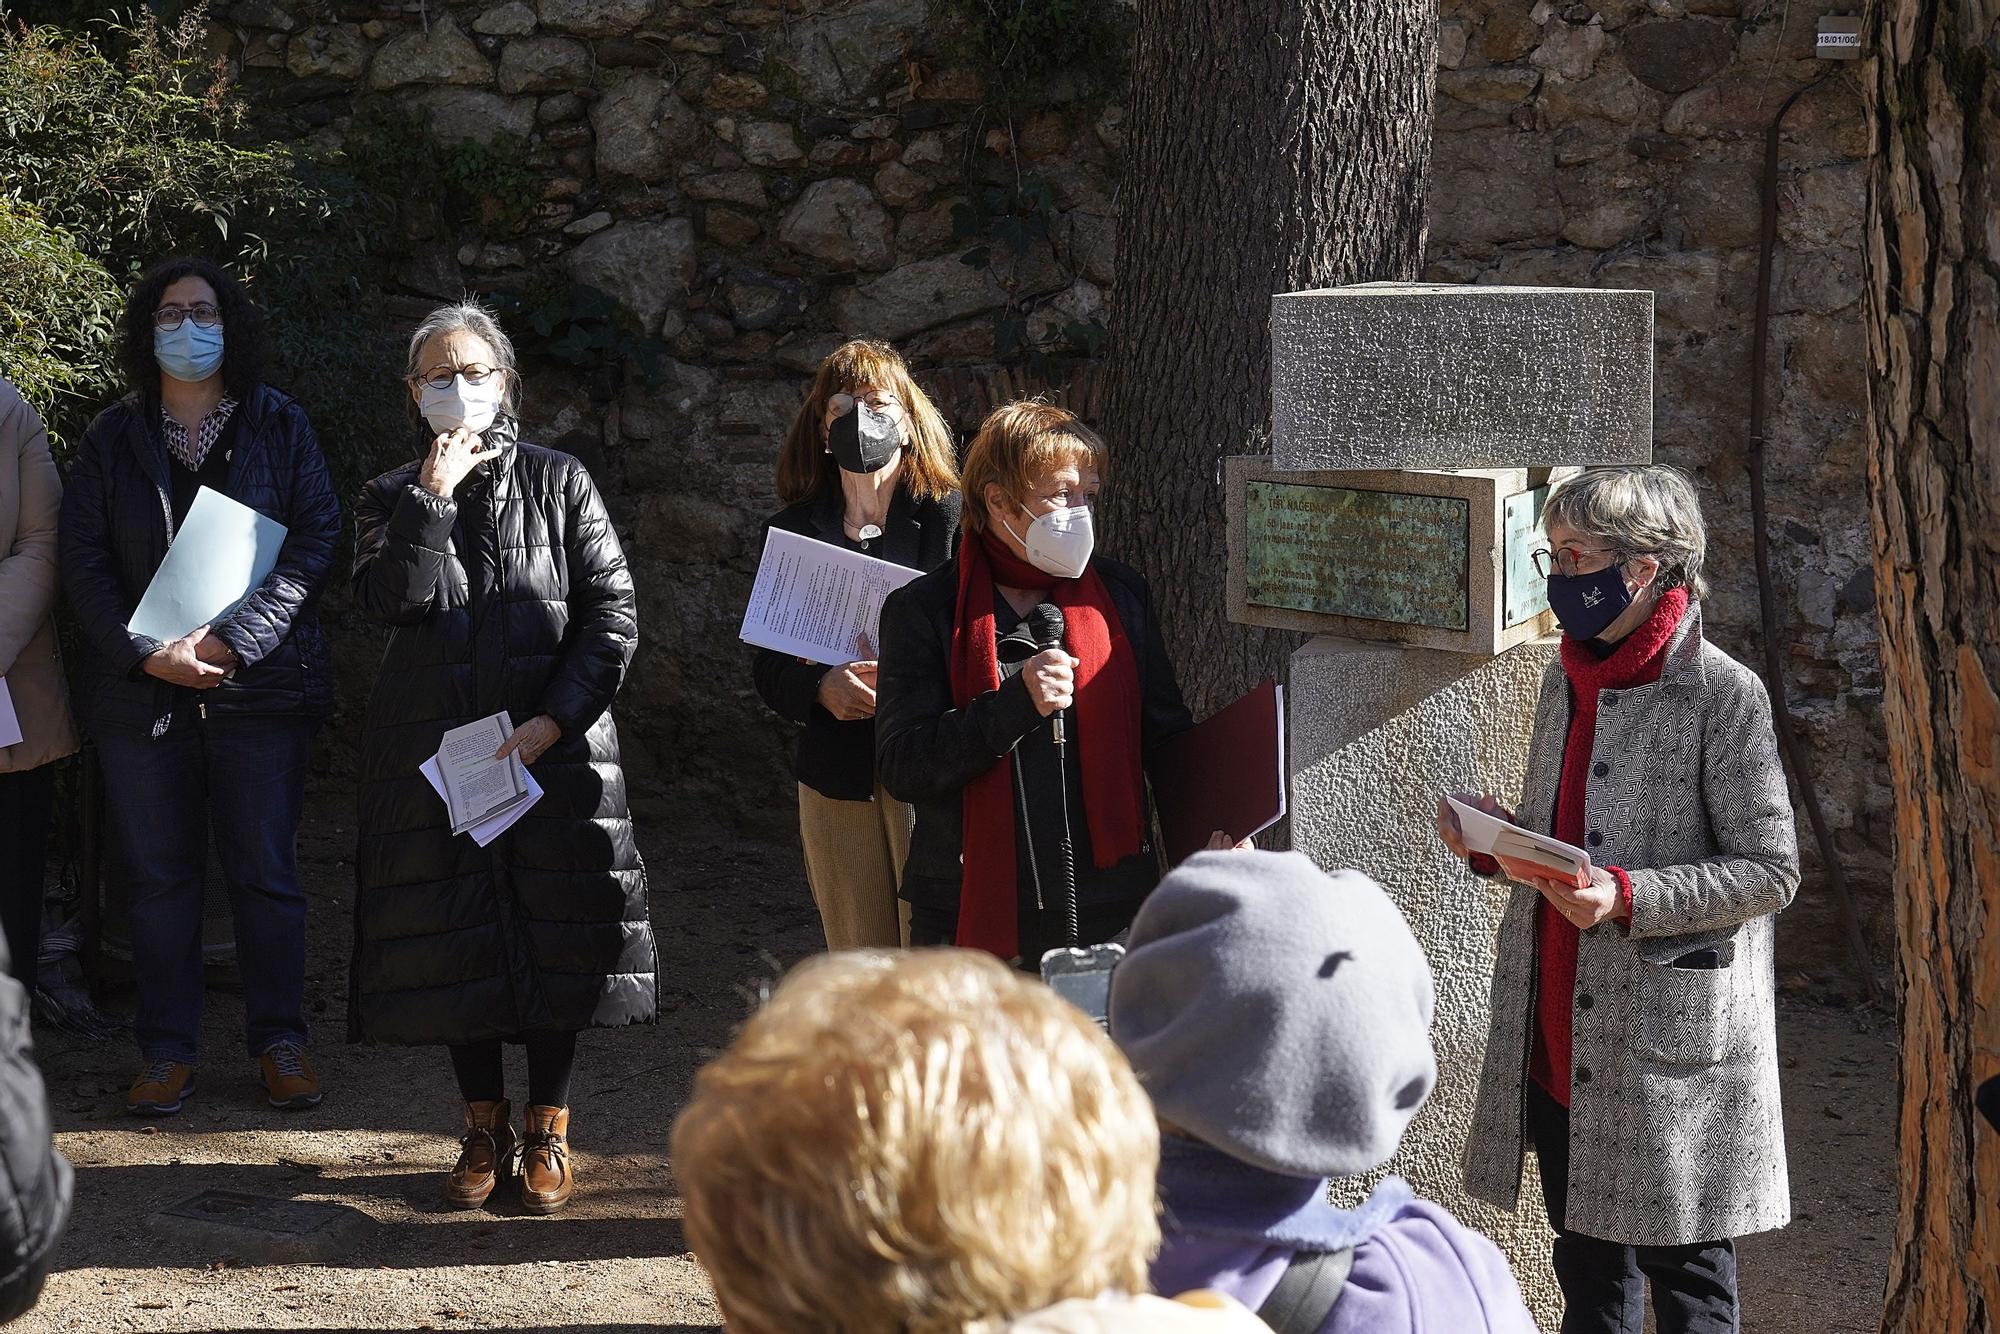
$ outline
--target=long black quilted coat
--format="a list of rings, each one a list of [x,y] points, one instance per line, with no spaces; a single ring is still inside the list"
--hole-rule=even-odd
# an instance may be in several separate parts
[[[154,730],[194,693],[140,673],[139,664],[161,644],[125,628],[173,539],[168,455],[158,425],[159,402],[132,395],[102,411],[87,429],[66,481],[59,542],[64,588],[87,642],[76,698],[77,709],[89,725]],[[260,386],[236,409],[236,440],[223,489],[230,497],[287,526],[276,568],[245,602],[212,628],[238,656],[242,666],[228,681],[198,696],[211,714],[325,717],[334,710],[329,650],[315,608],[329,576],[341,522],[338,501],[310,423],[298,403],[273,387]]]
[[[628,811],[616,731],[609,711],[637,646],[636,602],[624,554],[596,488],[576,458],[515,441],[516,423],[503,417],[485,437],[506,451],[465,478],[449,502],[417,486],[414,462],[369,482],[359,503],[353,587],[363,611],[393,628],[363,727],[354,951],[349,1014],[352,1040],[400,1044],[459,1043],[647,1021],[656,1018],[656,957],[643,872]],[[486,849],[450,832],[445,804],[418,772],[446,730],[505,709],[515,725],[548,713],[562,729],[562,739],[530,769],[547,794],[508,832]]]

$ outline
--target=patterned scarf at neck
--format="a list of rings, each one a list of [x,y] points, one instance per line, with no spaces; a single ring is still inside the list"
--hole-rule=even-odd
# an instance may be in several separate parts
[[[192,439],[184,426],[169,413],[163,403],[160,410],[162,430],[168,452],[172,458],[192,471],[200,470],[238,405],[233,397],[225,395],[201,421]]]

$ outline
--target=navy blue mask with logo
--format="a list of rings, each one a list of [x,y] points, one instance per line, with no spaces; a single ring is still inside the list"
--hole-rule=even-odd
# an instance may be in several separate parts
[[[1615,563],[1600,571],[1575,575],[1552,574],[1546,579],[1548,601],[1565,633],[1578,640],[1592,640],[1601,635],[1631,604],[1633,599],[1624,582],[1621,566]]]

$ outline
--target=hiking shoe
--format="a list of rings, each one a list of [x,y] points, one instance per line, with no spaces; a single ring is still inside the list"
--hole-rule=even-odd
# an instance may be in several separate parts
[[[260,1059],[260,1070],[267,1092],[269,1105],[279,1110],[301,1110],[317,1106],[323,1097],[320,1083],[300,1047],[291,1043],[280,1043],[266,1051]]]
[[[183,1101],[195,1093],[196,1071],[195,1066],[159,1059],[150,1063],[135,1080],[127,1094],[127,1110],[129,1114],[145,1117],[163,1117],[175,1115],[181,1110]]]
[[[498,1181],[509,1173],[514,1154],[515,1138],[510,1122],[510,1103],[505,1100],[468,1102],[465,1108],[466,1133],[461,1141],[461,1153],[446,1180],[445,1195],[449,1206],[463,1209],[480,1207],[490,1197]]]
[[[521,1143],[520,1196],[523,1209],[530,1214],[544,1215],[556,1212],[566,1205],[574,1189],[574,1178],[570,1163],[567,1135],[570,1117],[569,1109],[531,1105],[525,1110],[525,1132]]]

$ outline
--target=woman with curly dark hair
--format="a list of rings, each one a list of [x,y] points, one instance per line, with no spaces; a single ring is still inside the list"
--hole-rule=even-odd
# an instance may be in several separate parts
[[[63,584],[86,639],[76,708],[99,752],[108,790],[107,816],[131,876],[130,914],[139,999],[135,1028],[144,1064],[127,1097],[134,1115],[171,1116],[194,1090],[203,992],[201,961],[202,901],[211,831],[233,903],[250,1057],[257,1059],[270,1105],[291,1110],[318,1104],[321,1088],[304,1054],[303,982],[305,899],[298,880],[294,843],[312,734],[333,709],[330,658],[316,615],[341,521],[336,495],[306,413],[292,398],[261,382],[261,321],[234,277],[203,258],[174,258],[143,275],[123,311],[119,349],[130,392],[96,417],[82,440],[64,498],[59,545]],[[284,525],[287,532],[274,570],[234,610],[170,643],[133,633],[128,622],[202,489],[214,490]]]

